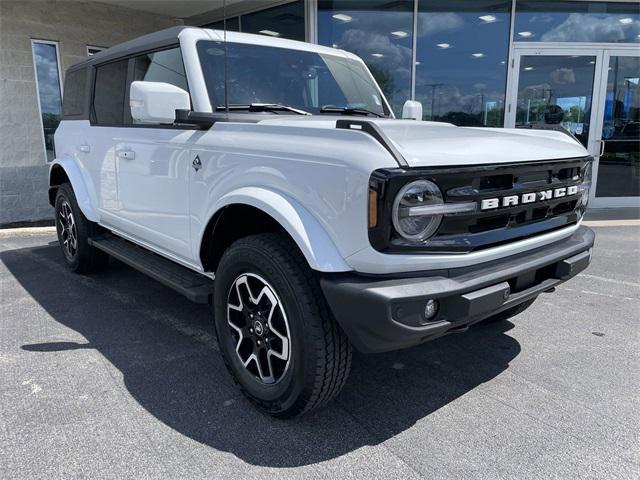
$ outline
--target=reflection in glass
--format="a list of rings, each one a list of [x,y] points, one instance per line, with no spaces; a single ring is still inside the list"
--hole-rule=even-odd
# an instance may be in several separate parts
[[[42,122],[43,127],[47,161],[52,161],[54,157],[54,149],[53,140],[54,134],[61,120],[62,104],[62,100],[57,51],[57,46],[53,44],[37,42],[34,41],[32,45],[35,64],[38,92]]]
[[[361,63],[338,55],[329,55],[306,51],[246,44],[228,43],[225,48],[222,42],[200,41],[197,46],[206,84],[213,107],[219,111],[225,109],[225,79],[227,85],[227,97],[229,105],[248,105],[254,103],[286,105],[316,114],[321,114],[321,107],[328,106],[367,109],[381,116],[389,113],[382,101],[379,91]],[[228,73],[225,78],[225,67]]]
[[[511,1],[481,0],[472,1],[420,0],[418,6],[419,10],[416,64],[416,100],[423,102],[423,119],[449,122],[459,125],[486,126],[503,126],[504,100],[506,85]]]
[[[267,35],[301,41],[305,41],[304,4],[303,0],[297,0],[297,1],[259,11],[255,13],[242,15],[240,22],[242,32]]]
[[[622,56],[612,56],[609,63],[607,88],[602,137],[604,144],[604,153],[599,159],[598,178],[596,195],[600,197],[640,196],[640,57]]]
[[[619,43],[640,42],[640,3],[636,2],[615,3],[611,2],[579,1],[562,1],[518,0],[516,7],[516,18],[514,34],[514,41],[561,42],[610,42]]]
[[[331,46],[353,52],[363,59],[388,99],[396,115],[400,115],[404,102],[411,97],[411,76],[413,21],[413,1],[405,0],[364,0],[360,1],[338,0],[318,0],[318,42],[323,45]]]
[[[148,81],[169,83],[187,91],[189,91],[181,52],[179,48],[173,48],[139,56],[135,58],[133,80],[136,81]]]
[[[516,127],[562,127],[572,133],[586,146],[588,138],[595,65],[595,56],[521,56],[520,63],[516,119]]]
[[[226,19],[226,30],[229,31],[236,31],[236,32],[240,31],[239,21],[239,17],[232,17]],[[225,26],[225,21],[218,21],[208,24],[202,25],[201,28],[208,28],[218,30],[224,30]]]

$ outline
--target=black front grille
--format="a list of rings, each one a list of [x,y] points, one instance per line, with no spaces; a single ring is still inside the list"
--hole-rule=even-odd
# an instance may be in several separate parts
[[[493,165],[382,170],[373,173],[370,186],[378,191],[379,220],[376,228],[370,229],[369,235],[372,245],[380,251],[393,252],[400,251],[404,253],[408,250],[463,253],[490,247],[563,228],[577,222],[581,214],[581,191],[569,196],[482,211],[479,206],[482,200],[536,192],[582,184],[586,163],[591,159],[587,158]],[[396,194],[406,183],[417,179],[426,179],[435,182],[442,191],[445,203],[476,203],[479,209],[470,213],[454,214],[444,216],[437,233],[422,245],[409,245],[393,231],[391,220],[391,207]]]

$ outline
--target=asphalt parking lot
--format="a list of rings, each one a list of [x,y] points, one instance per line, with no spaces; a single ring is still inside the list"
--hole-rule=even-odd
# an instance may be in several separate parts
[[[597,243],[591,268],[553,294],[544,294],[529,310],[508,322],[475,326],[465,334],[449,336],[413,349],[380,355],[356,355],[348,384],[338,400],[322,411],[295,421],[276,421],[256,412],[234,387],[217,352],[210,308],[193,303],[116,261],[105,273],[81,277],[68,272],[50,229],[0,232],[0,478],[398,478],[540,478],[640,478],[640,226],[597,222]]]

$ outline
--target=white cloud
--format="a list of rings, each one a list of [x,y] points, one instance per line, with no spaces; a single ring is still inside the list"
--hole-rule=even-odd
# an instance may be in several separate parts
[[[353,52],[359,55],[368,62],[392,73],[395,79],[410,79],[411,49],[402,45],[392,42],[388,36],[376,33],[355,29],[350,29],[345,31],[339,41],[340,48]],[[372,57],[373,53],[382,55],[382,57]]]
[[[550,73],[550,76],[554,83],[562,85],[565,84],[576,84],[576,78],[574,70],[569,68],[559,68]]]
[[[418,37],[429,36],[441,32],[455,30],[461,28],[464,24],[462,17],[455,13],[446,12],[442,13],[431,13],[418,15]]]
[[[542,41],[548,41],[565,42],[569,41],[582,42],[590,41],[607,42],[616,42],[624,40],[625,38],[634,37],[640,32],[640,21],[636,20],[631,24],[622,25],[619,21],[619,16],[614,17],[600,18],[589,14],[571,13],[563,23],[543,34],[541,38]]]

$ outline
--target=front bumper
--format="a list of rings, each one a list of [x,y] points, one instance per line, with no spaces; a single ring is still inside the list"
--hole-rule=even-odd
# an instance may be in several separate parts
[[[536,297],[579,273],[589,265],[595,234],[589,229],[581,226],[571,237],[526,253],[469,267],[435,271],[398,277],[380,276],[376,277],[352,274],[342,274],[321,277],[321,287],[335,317],[355,347],[362,352],[380,352],[410,347],[452,332],[464,330],[470,325]],[[423,315],[427,299],[437,299],[439,306],[437,315],[426,324]]]

